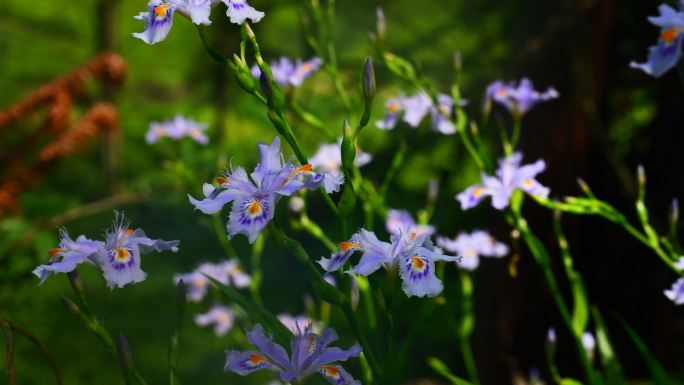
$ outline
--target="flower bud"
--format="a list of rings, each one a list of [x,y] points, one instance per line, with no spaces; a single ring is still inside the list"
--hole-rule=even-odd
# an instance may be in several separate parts
[[[646,182],[646,177],[645,170],[642,164],[639,164],[637,168],[637,180],[640,186],[645,186]]]
[[[77,305],[73,303],[70,299],[65,296],[61,295],[60,298],[62,303],[70,312],[74,314],[78,314],[80,311]]]
[[[183,319],[187,301],[186,296],[186,290],[184,280],[180,279],[177,285],[176,292],[176,304],[180,322],[181,324]]]
[[[367,103],[374,97],[376,90],[376,84],[374,70],[371,58],[367,56],[364,66],[362,84],[363,92]]]
[[[376,36],[379,42],[380,41],[384,41],[386,36],[386,21],[384,13],[382,8],[377,6],[376,11]]]
[[[453,56],[453,60],[454,70],[457,72],[455,73],[460,73],[462,69],[462,57],[460,52],[455,52]]]
[[[677,198],[673,198],[671,203],[669,215],[669,220],[672,225],[676,225],[679,219],[679,209],[678,200]]]
[[[235,77],[240,87],[249,93],[253,93],[256,88],[256,83],[254,78],[250,70],[244,62],[236,55],[234,55],[233,60],[236,65]]]
[[[131,379],[134,368],[134,365],[129,345],[123,334],[119,333],[116,344],[116,352],[120,367],[122,372],[127,380]]]
[[[262,70],[260,74],[259,80],[261,88],[270,104],[273,97],[273,90],[271,86],[271,83],[267,74]]]

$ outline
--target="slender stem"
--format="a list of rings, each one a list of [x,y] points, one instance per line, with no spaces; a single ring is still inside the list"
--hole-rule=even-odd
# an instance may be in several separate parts
[[[364,354],[367,359],[372,372],[375,379],[382,383],[382,371],[372,351],[370,344],[369,344],[364,332],[360,326],[356,314],[348,301],[341,307],[353,332],[359,342],[363,348]]]
[[[310,219],[307,214],[303,212],[300,218],[300,222],[303,228],[311,235],[315,238],[322,242],[327,248],[333,252],[336,252],[338,248],[337,245],[328,238],[318,224]]]
[[[520,137],[522,120],[522,115],[518,114],[514,114],[513,117],[513,125],[512,134],[510,142],[510,145],[513,150],[516,148]]]
[[[8,380],[8,385],[16,385],[16,373],[14,367],[14,340],[11,328],[7,323],[0,319],[0,329],[2,329],[6,337],[7,341],[6,366],[6,372]]]
[[[331,140],[333,141],[337,139],[336,135],[332,133],[324,123],[316,116],[303,108],[298,102],[293,100],[290,104],[291,108],[295,115],[316,129],[325,136],[327,140]]]
[[[475,315],[473,311],[472,295],[473,293],[472,281],[470,275],[464,271],[460,272],[462,301],[461,305],[462,313],[459,335],[459,344],[468,376],[473,385],[479,385],[479,378],[470,341],[473,326],[475,323]]]
[[[1,317],[0,322],[6,324],[11,330],[15,331],[23,336],[33,343],[34,346],[41,352],[51,369],[55,380],[58,385],[63,385],[64,383],[61,372],[54,358],[45,345],[38,337],[22,326],[8,319],[2,318]]]

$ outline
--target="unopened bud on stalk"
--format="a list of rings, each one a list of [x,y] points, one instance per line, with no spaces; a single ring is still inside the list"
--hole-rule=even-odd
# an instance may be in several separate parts
[[[371,58],[367,56],[364,66],[362,84],[363,92],[367,104],[374,97],[376,90],[376,84],[374,70]]]
[[[116,344],[116,352],[120,367],[123,374],[125,378],[130,379],[132,376],[134,365],[129,345],[126,339],[122,333],[119,333]]]
[[[428,188],[427,199],[429,203],[433,203],[436,201],[438,196],[439,182],[437,179],[431,179],[429,183]]]
[[[256,83],[254,78],[250,70],[247,66],[245,62],[241,60],[238,56],[234,54],[233,56],[233,60],[236,65],[235,76],[237,81],[241,88],[242,88],[249,93],[253,93],[256,88]]]
[[[259,79],[261,88],[270,104],[273,97],[273,90],[267,74],[266,75],[265,71],[261,71]]]
[[[637,168],[637,180],[640,187],[644,187],[646,184],[646,177],[645,170],[642,164],[639,164]]]
[[[679,219],[679,208],[678,199],[673,197],[670,208],[669,217],[670,222],[672,225],[676,225]]]
[[[67,276],[69,280],[71,286],[73,290],[80,298],[84,298],[84,288],[82,280],[81,281],[80,276],[77,271],[78,270],[74,270],[72,271],[67,273]]]
[[[455,52],[453,56],[453,61],[454,69],[456,73],[460,73],[462,69],[462,57],[460,52]]]
[[[76,314],[80,312],[80,311],[77,305],[72,302],[71,300],[64,296],[60,297],[62,303],[68,311],[69,310],[71,313]]]
[[[384,13],[382,7],[376,7],[376,36],[379,42],[385,41],[386,33],[386,21]]]
[[[176,304],[180,322],[181,324],[183,319],[187,301],[186,296],[186,290],[184,280],[180,279],[177,285],[176,292]]]
[[[588,195],[591,195],[592,193],[587,183],[581,178],[577,178],[577,182],[579,186],[584,193]]]

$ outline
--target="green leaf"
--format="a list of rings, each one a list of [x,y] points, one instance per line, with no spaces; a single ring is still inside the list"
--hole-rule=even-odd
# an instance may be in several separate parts
[[[284,346],[288,347],[293,337],[292,332],[279,321],[272,313],[262,306],[256,304],[235,289],[221,283],[212,277],[205,275],[210,281],[220,289],[222,293],[235,302],[249,317],[252,322],[259,323],[267,330],[271,331],[276,342]]]
[[[573,332],[578,336],[581,337],[587,327],[589,319],[589,312],[588,303],[583,283],[580,277],[577,274],[572,281],[573,306],[572,319]]]
[[[561,385],[582,385],[584,384],[580,381],[575,379],[569,378],[562,378],[560,382]]]
[[[403,78],[409,80],[416,80],[416,73],[414,68],[411,63],[404,59],[389,52],[385,52],[384,55],[385,62],[389,70],[398,77]]]
[[[429,357],[427,361],[430,366],[439,374],[447,379],[453,385],[471,385],[471,383],[463,379],[452,374],[450,370],[445,363],[437,358],[433,357]]]
[[[672,382],[664,369],[658,361],[652,354],[645,343],[628,323],[622,319],[618,317],[618,319],[641,355],[644,359],[653,380],[656,385],[666,385]]]
[[[592,311],[596,325],[597,346],[605,372],[606,383],[618,385],[626,382],[618,359],[611,344],[607,328],[600,313],[595,306]]]

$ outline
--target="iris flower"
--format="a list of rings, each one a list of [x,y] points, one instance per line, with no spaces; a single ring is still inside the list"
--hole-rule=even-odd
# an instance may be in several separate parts
[[[275,206],[280,197],[289,196],[301,189],[316,189],[323,184],[328,193],[339,190],[339,184],[333,183],[325,183],[324,179],[333,177],[328,174],[320,174],[313,171],[310,163],[299,167],[291,160],[285,162],[281,153],[279,137],[275,137],[270,145],[260,143],[258,147],[260,154],[260,161],[254,171],[248,176],[244,168],[240,167],[230,168],[223,177],[217,178],[218,187],[208,184],[204,184],[203,188],[205,199],[198,200],[189,195],[190,202],[199,210],[207,214],[213,214],[220,211],[224,206],[232,201],[232,207],[227,226],[227,231],[230,238],[240,233],[247,237],[250,243],[254,243],[263,229],[273,217]]]
[[[215,305],[206,313],[195,315],[195,323],[199,326],[205,326],[214,325],[214,333],[218,336],[223,336],[232,328],[235,316],[233,311],[228,307],[221,305]]]
[[[541,102],[551,100],[559,97],[559,93],[553,87],[549,87],[546,91],[540,92],[535,90],[532,82],[527,78],[522,78],[518,85],[514,83],[505,83],[501,81],[495,81],[488,86],[486,92],[486,97],[487,101],[492,100],[506,107],[514,116],[521,117],[537,104]]]
[[[147,7],[147,11],[140,13],[134,18],[145,22],[145,28],[143,32],[137,33],[132,33],[134,37],[138,38],[151,45],[159,42],[165,40],[173,25],[173,16],[176,11],[189,17],[193,23],[199,25],[201,24],[208,25],[212,24],[209,18],[212,7],[219,1],[213,0],[170,0],[166,1],[156,0],[149,0]],[[239,24],[243,23],[248,19],[255,23],[263,19],[264,13],[256,10],[247,4],[246,0],[221,0],[227,5],[227,15],[232,23]]]
[[[434,226],[428,225],[417,225],[412,216],[408,211],[404,210],[390,209],[385,222],[386,228],[390,234],[398,236],[409,231],[413,227],[418,233],[418,235],[425,235],[430,236],[434,234],[435,230]]]
[[[640,69],[652,76],[659,77],[678,64],[682,54],[682,46],[684,39],[684,1],[680,1],[679,12],[668,5],[664,4],[660,5],[659,10],[660,16],[653,16],[648,18],[649,22],[661,29],[659,38],[657,44],[649,48],[649,52],[647,61],[643,63],[631,62],[630,67]]]
[[[179,240],[172,241],[154,240],[147,237],[142,229],[133,230],[129,228],[129,224],[121,213],[116,212],[113,228],[107,231],[105,242],[88,240],[84,235],[79,236],[76,241],[72,241],[65,229],[60,231],[62,238],[58,248],[50,249],[51,259],[46,265],[39,266],[32,272],[41,279],[41,283],[50,275],[57,272],[69,272],[75,270],[77,265],[87,261],[98,266],[102,271],[107,284],[111,288],[124,286],[129,283],[135,283],[143,281],[146,277],[146,273],[142,272],[140,254],[149,252],[170,250],[176,252],[178,248]]]
[[[208,138],[205,133],[208,124],[197,122],[191,119],[187,119],[182,116],[178,115],[174,119],[161,122],[162,123],[152,122],[146,136],[146,141],[148,144],[152,144],[164,137],[168,137],[174,140],[179,140],[185,137],[189,137],[200,144],[206,145],[208,142]]]
[[[549,189],[541,184],[535,179],[536,175],[544,171],[546,166],[544,160],[539,160],[532,164],[525,165],[521,166],[522,154],[517,152],[512,155],[499,161],[499,167],[495,176],[482,175],[482,184],[469,187],[464,191],[458,194],[456,198],[460,203],[463,210],[469,209],[478,205],[481,200],[488,196],[492,196],[492,205],[497,209],[502,210],[507,207],[511,196],[516,189],[520,189],[531,195],[546,197],[549,193]]]
[[[291,344],[291,356],[288,357],[287,351],[264,334],[263,329],[260,324],[256,324],[251,332],[247,332],[247,340],[259,350],[242,352],[238,351],[226,351],[227,361],[224,370],[231,371],[243,376],[250,374],[258,370],[267,369],[276,372],[280,380],[287,382],[295,381],[299,382],[317,372],[333,384],[338,385],[362,385],[359,381],[353,379],[350,374],[334,362],[345,361],[352,357],[357,357],[361,351],[360,346],[356,344],[347,350],[328,346],[337,339],[337,333],[331,328],[326,328],[319,334],[315,334],[310,325],[302,330],[298,327]]]
[[[309,77],[318,70],[323,63],[321,59],[317,57],[314,57],[306,61],[297,58],[295,62],[286,57],[281,57],[278,61],[272,62],[270,66],[274,80],[282,87],[291,87],[295,88],[300,87],[305,79]],[[261,72],[258,66],[254,65],[251,70],[253,76],[257,79],[259,79]]]
[[[479,266],[479,256],[499,258],[505,256],[508,252],[508,247],[504,244],[499,242],[485,231],[478,230],[469,234],[465,233],[461,233],[454,239],[449,239],[445,237],[437,237],[437,245],[450,252],[455,253],[463,257],[463,259],[459,266],[467,270],[474,270]]]
[[[390,243],[380,241],[374,233],[364,229],[353,235],[350,240],[339,244],[339,251],[335,253],[329,258],[322,258],[317,262],[328,272],[336,271],[343,267],[354,252],[358,251],[362,253],[360,260],[348,273],[352,273],[367,276],[373,273],[383,266],[389,270],[398,267],[403,282],[401,287],[407,296],[433,297],[439,294],[443,288],[443,283],[435,276],[435,261],[460,261],[461,257],[444,255],[441,250],[433,245],[428,235],[422,233],[415,227],[410,227],[399,235],[392,235]]]
[[[673,301],[677,305],[684,305],[684,277],[680,277],[672,286],[670,290],[666,290],[664,293],[669,300]],[[684,255],[679,260],[679,261],[675,263],[675,267],[681,271],[684,271]]]
[[[434,131],[447,135],[455,134],[455,127],[452,122],[454,101],[451,96],[444,94],[437,94],[437,103],[433,103],[429,95],[424,92],[420,92],[409,97],[401,96],[389,100],[386,104],[386,114],[383,120],[376,121],[376,126],[381,129],[390,130],[394,128],[400,119],[413,128],[419,127],[424,118],[429,114],[431,117],[431,124]],[[462,106],[466,105],[468,101],[462,100],[460,104]]]

